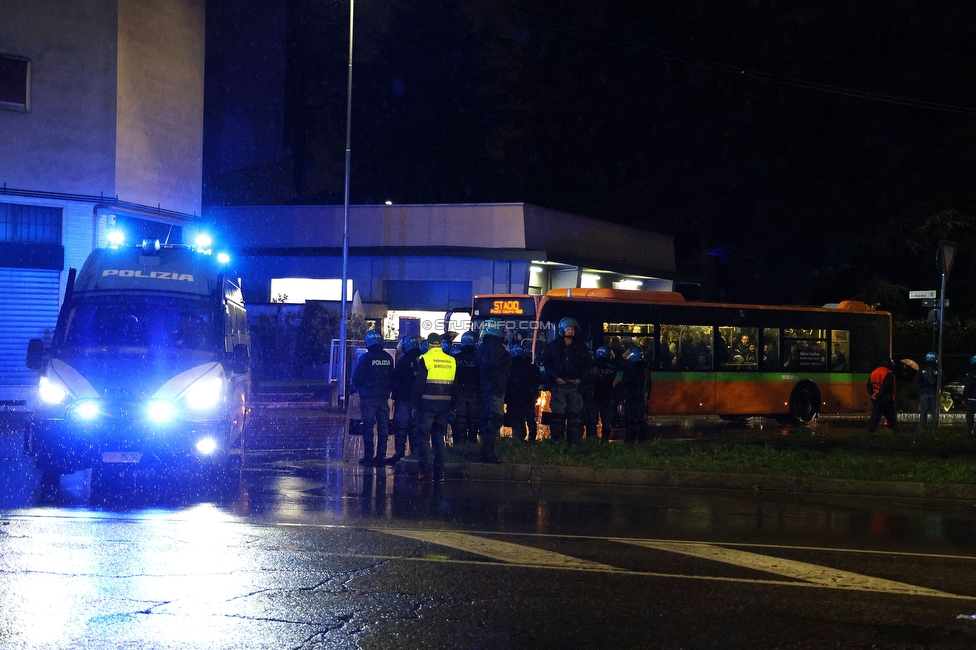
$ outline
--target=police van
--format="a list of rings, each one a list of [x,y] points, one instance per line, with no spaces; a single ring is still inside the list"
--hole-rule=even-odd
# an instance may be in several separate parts
[[[217,470],[206,475],[232,477],[243,459],[244,432],[250,397],[250,338],[240,282],[226,267],[226,258],[205,246],[166,245],[147,240],[140,246],[118,246],[92,251],[79,273],[70,268],[64,299],[50,346],[35,338],[28,345],[27,366],[39,372],[39,384],[33,399],[33,436],[38,468],[47,482],[59,480],[60,475],[91,468],[95,477],[129,471]]]

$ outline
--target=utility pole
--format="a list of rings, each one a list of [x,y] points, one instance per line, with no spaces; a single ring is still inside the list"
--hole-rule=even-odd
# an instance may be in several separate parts
[[[944,309],[945,305],[946,281],[951,270],[958,244],[942,240],[939,245],[937,253],[937,261],[941,276],[941,288],[939,298],[938,331],[937,371],[936,402],[936,427],[939,427],[941,415],[942,379],[943,357]]]
[[[352,79],[353,69],[354,0],[350,0],[347,93],[345,155],[344,194],[342,260],[341,309],[339,351],[340,369],[339,376],[338,397],[339,406],[345,406],[347,377],[346,363],[347,359],[347,297],[349,242],[350,171],[351,150]]]

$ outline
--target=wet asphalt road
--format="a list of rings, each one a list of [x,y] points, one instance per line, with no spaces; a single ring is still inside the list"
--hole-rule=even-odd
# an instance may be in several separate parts
[[[976,508],[970,503],[713,491],[475,482],[418,485],[389,470],[368,470],[291,453],[253,455],[238,492],[221,496],[190,481],[178,487],[148,480],[123,497],[92,493],[86,472],[65,478],[60,494],[40,501],[36,493],[6,494],[0,515],[0,648],[824,648],[976,648],[976,621],[957,617],[976,614]]]

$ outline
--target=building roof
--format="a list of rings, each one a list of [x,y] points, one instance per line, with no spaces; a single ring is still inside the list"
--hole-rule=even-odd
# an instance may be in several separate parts
[[[403,249],[405,254],[440,249],[539,251],[543,260],[669,277],[675,274],[674,238],[666,235],[521,203],[478,204],[354,205],[349,208],[349,253]],[[343,206],[215,206],[204,209],[205,218],[214,223],[220,239],[236,249],[286,251],[300,248],[306,254],[317,248],[325,256],[342,247]]]

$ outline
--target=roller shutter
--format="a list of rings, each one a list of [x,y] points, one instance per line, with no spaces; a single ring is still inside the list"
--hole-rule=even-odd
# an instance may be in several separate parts
[[[25,366],[27,343],[30,338],[39,338],[49,342],[56,324],[59,306],[60,270],[0,268],[0,288],[2,295],[0,302],[0,395],[3,387],[31,385],[36,381],[36,373]]]

